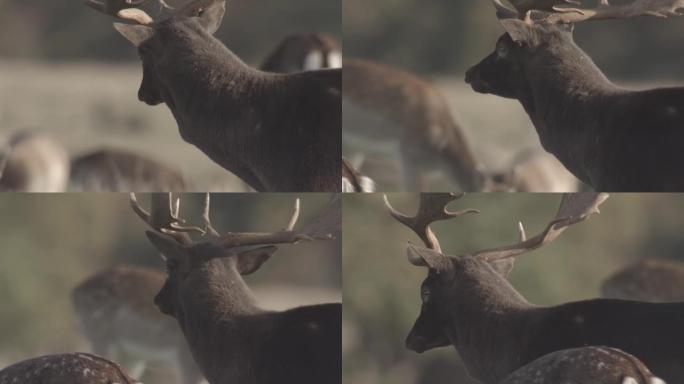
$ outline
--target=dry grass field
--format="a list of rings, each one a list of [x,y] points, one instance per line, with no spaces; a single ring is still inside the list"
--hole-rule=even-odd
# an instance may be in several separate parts
[[[34,62],[0,62],[0,135],[5,136],[21,130],[29,130],[46,134],[61,142],[73,156],[105,146],[133,151],[161,161],[178,169],[190,180],[194,191],[216,191],[241,192],[246,190],[245,185],[238,179],[214,163],[195,147],[184,142],[179,135],[176,123],[167,107],[163,105],[152,107],[138,101],[137,94],[142,76],[141,65],[113,65],[93,63],[41,64]]]

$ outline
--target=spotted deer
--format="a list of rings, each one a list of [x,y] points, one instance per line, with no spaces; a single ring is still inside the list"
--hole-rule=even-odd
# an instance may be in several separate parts
[[[665,384],[662,380],[654,376],[644,364],[635,357],[623,351],[612,348],[602,347],[584,347],[564,350],[550,353],[515,371],[499,384],[556,384],[560,383],[641,384]]]
[[[156,22],[139,8],[126,8],[114,12],[89,0],[90,6],[133,24],[116,23],[115,28],[138,49],[143,65],[143,78],[138,95],[140,100],[150,105],[166,104],[176,119],[181,137],[198,148],[216,163],[239,177],[257,191],[285,192],[302,191],[339,191],[341,162],[341,69],[329,69],[288,74],[273,74],[250,68],[213,35],[220,26],[225,12],[225,0],[194,0],[177,9],[165,20]]]
[[[0,384],[13,384],[17,383],[26,384],[99,384],[105,383],[132,384],[141,384],[126,374],[117,364],[95,355],[83,353],[72,353],[57,355],[49,355],[22,361],[0,370]]]
[[[232,383],[251,384],[290,383],[341,383],[341,304],[329,304],[306,306],[280,312],[262,310],[242,277],[257,271],[278,249],[278,245],[328,239],[339,231],[341,215],[339,197],[333,200],[323,213],[299,230],[295,229],[300,210],[298,199],[291,217],[282,231],[263,233],[240,233],[232,232],[221,235],[211,224],[209,217],[209,197],[207,193],[203,210],[203,227],[188,227],[179,216],[180,198],[167,195],[152,195],[151,214],[144,210],[132,194],[131,201],[134,210],[152,230],[147,232],[147,237],[165,258],[168,271],[166,282],[153,301],[162,312],[175,318],[184,334],[193,356],[210,384]],[[190,233],[204,234],[200,241],[192,240]]]
[[[333,37],[327,34],[313,33],[306,34],[294,34],[285,38],[267,58],[261,66],[261,70],[269,72],[284,73],[291,73],[329,68],[342,68],[342,51],[340,43]]]
[[[653,302],[684,302],[684,263],[672,260],[652,259],[644,259],[631,264],[616,272],[604,281],[601,286],[601,293],[603,297],[607,298]]]
[[[160,361],[178,370],[178,383],[189,384],[203,383],[203,377],[193,359],[184,337],[177,324],[173,319],[162,314],[153,304],[154,297],[164,283],[165,275],[157,270],[147,268],[130,266],[118,266],[100,272],[90,277],[76,287],[72,292],[72,302],[80,322],[82,331],[90,342],[94,353],[110,358],[123,364],[131,376],[140,379],[144,373],[148,362]]]
[[[679,145],[684,139],[684,88],[678,87],[633,91],[614,85],[573,41],[573,25],[580,22],[613,18],[624,19],[647,15],[663,17],[677,15],[684,6],[684,0],[636,0],[624,5],[614,6],[603,0],[593,9],[563,7],[567,3],[578,3],[564,0],[512,0],[513,8],[508,7],[500,0],[493,0],[499,20],[507,32],[498,39],[495,51],[467,72],[465,81],[476,91],[518,100],[532,121],[544,149],[558,158],[563,165],[581,181],[599,191],[684,191],[684,179],[681,175],[684,155]]]
[[[386,198],[387,207],[394,218],[415,232],[426,246],[408,244],[407,257],[413,265],[427,268],[429,274],[421,286],[422,309],[406,340],[406,348],[420,353],[439,347],[454,345],[472,377],[486,384],[497,384],[516,370],[543,356],[556,351],[587,346],[603,346],[620,349],[637,357],[658,376],[671,383],[684,382],[684,345],[679,342],[684,336],[681,320],[684,316],[684,303],[659,304],[607,299],[586,300],[545,307],[530,304],[506,279],[512,269],[515,257],[539,248],[554,241],[569,227],[584,221],[597,212],[599,206],[608,198],[606,194],[580,193],[563,195],[557,214],[539,234],[528,239],[520,223],[520,241],[514,244],[455,255],[447,255],[441,248],[437,237],[430,227],[431,222],[461,217],[477,210],[449,211],[446,206],[463,195],[445,194],[423,194],[416,216],[407,216],[395,210]]]

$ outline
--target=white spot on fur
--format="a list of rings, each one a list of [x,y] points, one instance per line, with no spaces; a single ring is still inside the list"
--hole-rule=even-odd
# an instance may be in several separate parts
[[[659,378],[655,377],[650,379],[649,384],[666,384],[666,382]]]
[[[622,383],[623,384],[638,384],[637,380],[631,377],[625,377]]]
[[[323,68],[324,64],[324,57],[321,51],[312,51],[305,56],[303,66],[303,70],[315,70]]]
[[[337,51],[330,51],[328,55],[328,67],[333,68],[342,68],[343,62],[343,57],[341,52]]]

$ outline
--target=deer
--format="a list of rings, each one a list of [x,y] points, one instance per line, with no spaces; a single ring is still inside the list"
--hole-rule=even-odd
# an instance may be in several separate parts
[[[76,156],[71,162],[70,182],[72,189],[79,191],[124,191],[153,192],[170,191],[175,192],[186,191],[191,187],[181,172],[160,162],[142,155],[125,150],[110,148],[101,148]]]
[[[341,216],[339,196],[332,200],[324,212],[299,230],[295,229],[300,210],[299,199],[295,202],[293,213],[283,230],[263,233],[243,233],[233,232],[221,234],[212,226],[210,218],[210,195],[205,195],[202,213],[203,227],[187,226],[179,215],[180,197],[162,194],[152,195],[150,213],[139,204],[135,195],[131,193],[131,204],[134,211],[151,229],[146,232],[148,238],[165,259],[168,271],[167,281],[153,300],[161,312],[175,318],[201,371],[211,384],[235,383],[248,384],[292,383],[341,383],[341,304],[335,303],[300,307],[280,312],[262,310],[242,277],[257,271],[276,251],[279,245],[330,239],[339,229]],[[204,236],[201,241],[192,240],[191,233]]]
[[[407,256],[410,263],[427,269],[429,274],[420,287],[422,306],[418,317],[406,340],[407,349],[420,353],[439,347],[452,346],[457,350],[471,376],[485,384],[496,384],[516,370],[547,354],[561,350],[586,346],[602,346],[620,349],[637,357],[659,377],[668,382],[684,382],[684,346],[679,341],[684,339],[681,321],[684,317],[684,303],[659,304],[607,299],[585,300],[544,307],[530,303],[506,280],[516,257],[552,243],[570,226],[583,222],[598,212],[598,208],[609,196],[604,193],[563,194],[557,214],[540,233],[528,239],[523,225],[519,223],[519,241],[512,244],[448,256],[441,248],[438,238],[429,226],[435,221],[459,218],[479,211],[471,209],[456,211],[448,210],[448,205],[464,195],[460,194],[422,194],[416,216],[408,216],[394,209],[385,195],[385,204],[392,217],[417,234],[425,246],[408,243]]]
[[[427,188],[426,173],[433,170],[443,170],[465,191],[480,191],[485,183],[484,168],[476,157],[463,132],[463,127],[451,110],[443,94],[433,85],[410,73],[373,61],[358,59],[345,59],[343,85],[344,141],[357,152],[379,151],[399,159],[404,190],[419,192]],[[346,153],[347,158],[353,158],[354,153]],[[368,148],[368,141],[374,143]]]
[[[5,147],[5,153],[0,162],[2,166],[0,170],[0,191],[29,192],[60,192],[66,189],[68,182],[70,165],[68,152],[56,141],[47,135],[29,132],[19,132],[11,136]]]
[[[150,268],[131,266],[116,266],[102,271],[88,278],[73,289],[71,297],[74,308],[81,325],[82,332],[91,343],[93,352],[120,362],[125,365],[131,376],[139,379],[144,375],[147,361],[160,361],[177,369],[178,382],[186,384],[200,384],[204,379],[192,356],[182,333],[173,319],[160,313],[153,304],[153,298],[163,285],[165,278],[164,273]]]
[[[115,29],[136,47],[142,59],[143,79],[138,94],[140,101],[152,106],[165,103],[176,120],[181,138],[199,149],[212,160],[244,181],[256,191],[285,192],[339,192],[341,161],[341,69],[328,69],[290,74],[273,74],[250,68],[213,35],[220,27],[225,11],[225,0],[194,0],[175,10],[169,18],[156,22],[141,9],[131,7],[111,13],[105,7],[98,10],[132,24],[115,23]]]
[[[644,259],[635,262],[618,271],[602,282],[601,289],[601,296],[607,298],[652,302],[684,302],[684,264],[675,260],[652,259]]]
[[[579,383],[624,384],[665,384],[662,380],[654,376],[644,364],[635,357],[621,350],[605,347],[584,347],[568,349],[550,353],[519,369],[503,380],[500,384],[538,384]]]
[[[286,37],[264,61],[259,69],[267,72],[284,73],[291,73],[329,68],[342,68],[342,53],[341,44],[333,37],[327,34],[315,33],[306,33],[304,34],[294,34]]]
[[[574,192],[578,189],[577,181],[555,158],[529,150],[521,151],[506,167],[504,171],[486,169],[473,150],[463,131],[465,127],[452,112],[445,97],[435,86],[413,74],[369,60],[345,59],[344,96],[345,127],[343,135],[352,148],[364,148],[355,142],[368,141],[381,144],[373,147],[391,147],[391,151],[398,148],[401,167],[404,181],[403,188],[410,191],[424,191],[429,189],[427,175],[432,170],[444,170],[465,191]]]
[[[96,355],[84,353],[70,353],[57,355],[48,355],[22,361],[0,370],[0,384],[12,384],[16,383],[27,384],[100,384],[104,383],[133,384],[141,384],[124,372],[119,365]]]
[[[662,17],[679,15],[684,6],[683,0],[648,1],[637,0],[625,5],[613,6],[606,0],[600,0],[597,8],[590,9],[561,6],[572,1],[512,1],[514,8],[507,7],[501,0],[493,0],[498,18],[506,32],[497,41],[495,51],[467,71],[465,80],[475,92],[494,95],[519,101],[532,122],[544,149],[555,156],[577,178],[597,191],[683,191],[684,183],[680,170],[684,159],[679,143],[684,139],[684,87],[675,87],[633,91],[618,86],[611,82],[573,40],[573,25],[584,21],[610,19],[627,19],[647,15]]]

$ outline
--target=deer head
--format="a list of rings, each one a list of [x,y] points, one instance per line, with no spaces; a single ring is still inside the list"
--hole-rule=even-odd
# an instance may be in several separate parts
[[[146,232],[148,238],[163,256],[167,266],[168,276],[164,285],[155,298],[155,303],[162,312],[180,319],[184,317],[184,308],[182,304],[191,295],[195,294],[207,296],[207,292],[195,292],[190,288],[200,281],[219,281],[229,285],[228,291],[250,294],[241,276],[253,274],[276,252],[279,244],[289,244],[320,239],[330,239],[339,226],[339,201],[333,201],[324,215],[301,230],[294,229],[298,219],[300,210],[299,200],[296,201],[290,218],[283,230],[274,232],[258,233],[233,233],[219,234],[213,227],[209,219],[210,201],[210,194],[205,195],[203,213],[203,227],[183,226],[184,221],[179,218],[180,199],[171,195],[158,194],[152,195],[151,211],[149,213],[140,206],[134,194],[130,194],[132,209],[154,230]],[[204,240],[196,242],[191,239],[190,233],[200,234]],[[240,300],[235,300],[234,305],[240,306]]]
[[[197,50],[214,40],[212,36],[220,27],[225,11],[225,0],[194,0],[174,11],[168,19],[156,23],[152,17],[142,10],[134,7],[145,2],[140,0],[134,3],[130,0],[124,2],[112,0],[101,3],[94,0],[88,0],[87,4],[99,11],[133,24],[114,23],[114,28],[137,48],[142,61],[143,71],[143,78],[138,94],[139,100],[149,105],[157,105],[169,99],[162,96],[168,92],[164,79],[159,77],[160,69],[172,70],[175,64],[180,60],[191,55]],[[217,48],[225,49],[219,42]]]
[[[449,331],[449,323],[455,317],[459,317],[458,308],[453,308],[447,303],[463,303],[471,300],[475,302],[474,307],[480,306],[484,295],[490,295],[494,292],[511,304],[527,302],[510,285],[506,279],[512,269],[515,257],[531,251],[551,242],[570,226],[583,221],[593,214],[598,212],[598,206],[607,199],[608,194],[581,193],[564,195],[557,215],[542,232],[527,240],[523,226],[519,224],[519,242],[511,245],[483,250],[461,255],[446,255],[442,250],[437,238],[429,226],[434,221],[460,217],[466,214],[479,212],[471,209],[463,211],[448,211],[447,205],[463,196],[455,194],[422,194],[417,215],[410,217],[396,211],[385,197],[386,206],[394,218],[414,231],[427,247],[409,244],[407,250],[408,261],[413,265],[428,268],[428,275],[421,285],[421,295],[422,305],[420,314],[406,340],[407,348],[420,353],[431,349],[456,343],[457,335]]]
[[[476,92],[494,94],[508,98],[519,98],[527,92],[530,85],[530,79],[541,67],[536,63],[550,63],[570,59],[574,51],[579,55],[579,49],[574,45],[572,33],[574,24],[583,21],[616,18],[633,18],[645,15],[660,17],[679,15],[678,10],[684,8],[684,0],[637,0],[623,6],[611,6],[607,0],[600,0],[598,7],[594,9],[584,9],[561,6],[579,3],[571,0],[510,0],[515,8],[509,8],[500,0],[493,0],[499,20],[506,31],[497,41],[495,51],[469,70],[466,75],[466,80]]]

